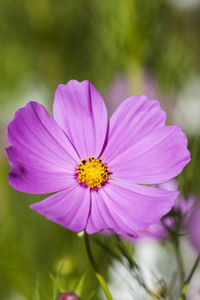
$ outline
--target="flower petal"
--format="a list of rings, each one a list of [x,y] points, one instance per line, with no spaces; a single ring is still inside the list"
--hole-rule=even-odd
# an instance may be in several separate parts
[[[112,116],[109,125],[108,142],[104,151],[103,156],[104,161],[108,162],[112,160],[120,154],[136,143],[152,131],[154,128],[162,126],[165,124],[166,115],[164,111],[162,111],[159,102],[155,101],[150,101],[146,96],[140,95],[142,96],[133,96],[124,100]]]
[[[128,181],[117,180],[113,179],[112,182],[106,185],[97,192],[92,191],[91,196],[91,210],[87,225],[86,231],[90,234],[100,231],[106,230],[107,231],[114,231],[122,235],[127,235],[136,236],[138,231],[141,231],[145,229],[150,225],[159,221],[162,216],[169,212],[174,203],[178,193],[177,191],[165,191],[157,188],[138,185],[132,183]]]
[[[88,156],[93,156],[98,157],[102,149],[104,143],[107,130],[107,111],[103,100],[101,96],[92,84],[88,81],[79,82],[75,80],[71,80],[66,85],[60,84],[56,91],[53,109],[54,113],[54,118],[65,132],[79,153],[80,158],[88,159]]]
[[[65,190],[59,192],[47,198],[40,202],[31,205],[30,208],[34,210],[48,219],[62,226],[63,227],[71,230],[77,232],[81,231],[85,229],[89,213],[90,207],[90,190],[83,188],[76,182]]]
[[[12,169],[9,175],[9,183],[16,189],[24,192],[33,193],[48,193],[57,191],[65,188],[68,181],[74,180],[75,168],[79,161],[78,156],[72,145],[62,130],[52,118],[43,106],[35,102],[30,102],[23,108],[18,110],[15,115],[14,119],[8,126],[8,140],[11,146],[6,150]]]
[[[187,139],[185,134],[184,134],[179,126],[164,126],[155,129],[149,134],[109,163],[109,167],[114,176],[119,178],[130,179],[135,183],[146,184],[157,184],[165,182],[171,179],[179,174],[187,163],[190,161],[190,154],[187,148]]]
[[[121,230],[121,228],[118,223],[113,217],[106,204],[106,200],[110,201],[110,199],[106,196],[105,196],[103,192],[104,187],[103,189],[99,190],[98,192],[94,191],[91,192],[91,209],[90,214],[87,225],[86,231],[90,234],[97,232],[103,231],[107,231],[111,232],[113,231],[117,232]]]

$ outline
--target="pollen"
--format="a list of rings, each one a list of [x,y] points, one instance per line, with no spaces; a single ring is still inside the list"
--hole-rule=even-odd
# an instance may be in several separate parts
[[[102,158],[97,159],[96,160],[94,156],[90,156],[88,160],[86,160],[83,158],[81,159],[81,163],[79,163],[76,170],[77,178],[78,182],[88,185],[88,187],[92,189],[95,188],[100,188],[102,187],[104,183],[106,183],[109,178],[110,180],[110,172],[109,168],[107,168],[105,163]]]

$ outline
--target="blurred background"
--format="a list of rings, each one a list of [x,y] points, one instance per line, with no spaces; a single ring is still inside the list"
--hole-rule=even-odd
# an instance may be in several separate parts
[[[29,209],[29,205],[45,197],[16,192],[7,184],[7,176],[10,168],[8,164],[4,149],[7,145],[6,136],[7,123],[12,120],[14,112],[31,100],[35,100],[45,105],[51,114],[55,89],[59,83],[64,83],[73,78],[79,80],[89,79],[104,97],[110,116],[125,97],[137,94],[145,94],[151,99],[159,100],[168,117],[168,123],[181,125],[188,137],[192,160],[178,179],[182,195],[186,197],[192,194],[198,202],[200,190],[200,61],[200,0],[155,0],[151,1],[131,0],[57,0],[44,0],[38,1],[28,0],[0,0],[0,133],[0,299],[5,300],[55,300],[61,286],[65,290],[72,290],[78,279],[85,274],[82,296],[84,300],[95,299],[104,299],[87,259],[82,239],[76,235],[46,220]],[[148,299],[141,294],[134,298],[129,287],[119,288],[124,276],[128,278],[119,268],[118,263],[104,246],[108,243],[117,249],[116,240],[93,235],[92,242],[95,256],[105,277],[109,283],[115,299]],[[149,268],[163,276],[169,276],[169,262],[174,253],[167,242],[158,247],[151,242],[148,249],[152,249]],[[145,246],[123,245],[131,255],[135,254],[147,266]],[[188,259],[186,269],[190,269],[194,254],[187,242],[181,248]],[[126,282],[134,289],[133,278]],[[199,289],[194,283],[193,291]],[[120,277],[114,278],[116,273],[120,273]],[[198,299],[191,295],[193,300]]]

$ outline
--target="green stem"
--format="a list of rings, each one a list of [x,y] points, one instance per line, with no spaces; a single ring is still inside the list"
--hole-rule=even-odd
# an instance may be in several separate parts
[[[180,296],[179,300],[184,300],[185,298],[186,293],[190,282],[197,267],[200,261],[200,255],[199,255],[196,260],[192,268],[190,273],[185,281],[181,292],[181,296]]]
[[[183,262],[180,249],[179,239],[177,236],[175,237],[173,242],[176,256],[179,271],[180,277],[181,284],[184,280],[184,276],[185,278],[184,271]]]
[[[84,232],[84,240],[88,257],[90,262],[92,266],[96,276],[101,286],[102,287],[107,298],[107,300],[113,300],[113,299],[108,288],[106,283],[103,277],[100,273],[99,271],[96,263],[93,256],[90,245],[88,233]]]

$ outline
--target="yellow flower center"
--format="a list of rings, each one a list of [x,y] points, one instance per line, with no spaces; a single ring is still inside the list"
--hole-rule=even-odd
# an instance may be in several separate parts
[[[79,164],[77,168],[76,172],[78,176],[77,177],[78,182],[85,184],[87,184],[89,188],[97,188],[95,187],[101,188],[103,183],[104,183],[110,178],[109,173],[110,175],[109,170],[105,165],[105,164],[102,159],[103,158],[95,159],[94,156],[90,156],[88,161],[87,161],[83,158]]]

